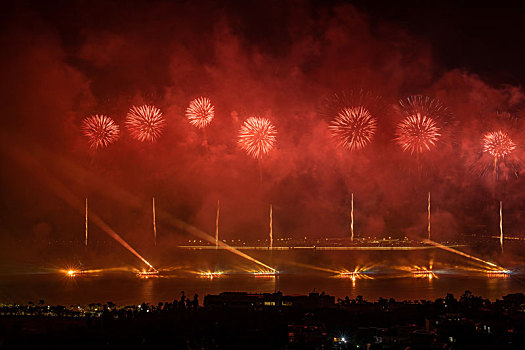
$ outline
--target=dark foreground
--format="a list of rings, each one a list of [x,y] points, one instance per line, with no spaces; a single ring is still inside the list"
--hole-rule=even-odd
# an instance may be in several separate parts
[[[284,296],[280,293],[266,294],[226,293],[205,296],[204,306],[200,306],[196,297],[190,299],[182,295],[180,300],[156,305],[117,306],[110,302],[85,306],[47,306],[43,300],[36,304],[20,305],[1,305],[0,310],[0,348],[70,348],[75,349],[98,348],[241,349],[525,349],[525,297],[522,293],[508,295],[494,302],[473,295],[467,291],[458,300],[449,294],[445,298],[432,301],[399,301],[383,299],[373,302],[364,301],[361,297],[335,300],[332,296],[314,293],[307,296]]]

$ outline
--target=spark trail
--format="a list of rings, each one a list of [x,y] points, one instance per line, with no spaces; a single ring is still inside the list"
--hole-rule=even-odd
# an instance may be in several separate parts
[[[88,199],[86,196],[85,201],[85,245],[87,248],[88,244]]]
[[[352,192],[351,197],[351,227],[350,225],[351,231],[351,240],[353,243],[354,237],[354,195]]]
[[[217,204],[216,218],[215,227],[215,242],[216,248],[218,248],[219,236],[219,224],[220,206],[220,202],[218,199]]]
[[[152,200],[152,213],[153,225],[154,243],[155,247],[157,244],[157,237],[156,218],[156,214],[155,201],[155,197],[153,197]]]
[[[269,241],[270,248],[273,248],[273,208],[271,204],[270,203],[269,221]]]
[[[431,238],[431,194],[432,193],[428,192],[428,196],[427,215],[427,222],[428,222],[427,226],[428,240],[432,239]]]
[[[499,218],[500,236],[500,243],[502,254],[503,252],[504,235],[503,232],[503,212],[502,201],[500,201],[499,212]]]

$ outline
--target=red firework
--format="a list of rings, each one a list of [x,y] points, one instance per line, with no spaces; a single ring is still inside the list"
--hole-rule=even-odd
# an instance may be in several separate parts
[[[214,117],[214,107],[209,99],[205,97],[200,97],[195,99],[190,102],[189,106],[186,110],[186,116],[192,125],[198,128],[203,128],[207,126],[211,122]]]
[[[499,130],[494,132],[490,132],[484,135],[483,140],[483,151],[488,153],[496,159],[503,158],[511,153],[516,149],[516,144],[512,140],[508,134],[501,130]]]
[[[277,133],[275,128],[271,121],[265,118],[257,117],[249,117],[244,123],[240,129],[239,133],[238,142],[241,148],[245,150],[250,156],[256,159],[261,159],[266,154],[272,150],[276,141],[276,137]]]
[[[118,140],[120,132],[119,126],[109,117],[104,115],[95,115],[86,118],[82,121],[81,128],[84,135],[88,137],[88,141],[91,148],[101,148],[106,147],[110,144]]]
[[[405,117],[397,124],[396,136],[395,140],[401,147],[403,151],[408,151],[412,154],[417,154],[429,151],[435,146],[441,137],[441,128],[438,123],[441,119],[446,119],[449,115],[447,108],[437,100],[426,96],[416,95],[399,101],[399,111]]]
[[[407,117],[398,124],[395,139],[401,147],[403,151],[409,151],[411,154],[416,153],[420,153],[431,150],[436,144],[441,135],[440,133],[440,129],[437,125],[436,121],[430,117],[418,113]]]
[[[345,108],[341,110],[335,119],[331,123],[329,127],[332,135],[339,145],[351,151],[362,149],[371,142],[375,134],[377,127],[377,119],[373,117],[365,107],[359,106],[357,107]]]
[[[143,105],[138,107],[136,106],[131,107],[126,117],[126,125],[132,136],[136,139],[142,142],[146,141],[155,142],[161,135],[166,123],[164,118],[162,116],[162,112],[156,107],[148,105]]]

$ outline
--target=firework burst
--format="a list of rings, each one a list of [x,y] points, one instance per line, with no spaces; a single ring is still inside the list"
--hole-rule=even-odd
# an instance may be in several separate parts
[[[131,107],[126,117],[126,125],[132,136],[136,139],[142,142],[146,141],[151,142],[155,142],[160,137],[165,126],[165,120],[162,116],[162,113],[157,107],[146,105],[136,106]]]
[[[416,153],[421,153],[425,151],[430,151],[435,145],[441,135],[439,131],[440,129],[435,121],[430,117],[418,113],[407,117],[398,124],[395,139],[401,147],[403,151],[409,151],[411,154]]]
[[[337,116],[331,123],[329,128],[333,137],[339,145],[351,151],[362,149],[373,140],[377,126],[377,119],[373,117],[365,107],[360,106],[358,107],[345,108],[341,110]]]
[[[260,159],[272,150],[276,141],[276,137],[277,133],[275,128],[271,121],[265,118],[257,117],[249,117],[244,123],[240,129],[238,139],[238,143],[242,149],[246,151],[250,156],[256,159]]]
[[[119,126],[110,117],[103,115],[96,115],[85,118],[82,122],[81,127],[83,134],[87,137],[91,148],[101,148],[106,147],[110,144],[118,140],[120,132]]]
[[[436,146],[442,135],[442,129],[439,125],[439,121],[448,113],[447,109],[438,101],[429,97],[419,96],[412,96],[404,100],[399,100],[399,110],[404,117],[397,125],[396,136],[395,141],[401,146],[402,150],[417,154],[429,151]]]
[[[490,132],[484,135],[483,140],[483,151],[488,153],[496,159],[503,158],[513,152],[517,147],[508,134],[501,130],[499,130],[494,132]]]
[[[319,115],[328,121],[332,121],[345,109],[351,109],[358,106],[361,106],[367,109],[372,116],[379,117],[385,113],[386,106],[382,98],[369,91],[362,90],[358,91],[351,91],[343,91],[331,95],[325,98],[321,103],[318,110]]]
[[[204,128],[211,122],[214,117],[214,107],[209,99],[205,97],[200,97],[195,99],[190,102],[189,106],[186,110],[186,116],[192,125],[198,128]]]

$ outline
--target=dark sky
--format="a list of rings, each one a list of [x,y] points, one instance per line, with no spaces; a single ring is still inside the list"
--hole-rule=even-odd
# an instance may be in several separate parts
[[[525,58],[525,53],[519,44],[525,33],[524,21],[525,17],[525,9],[521,7],[506,7],[502,8],[492,7],[470,7],[458,6],[457,2],[430,1],[426,2],[397,2],[389,6],[374,4],[369,1],[359,1],[354,3],[369,14],[371,18],[381,21],[388,20],[396,23],[432,46],[435,58],[445,69],[461,68],[480,75],[486,81],[495,85],[506,84],[521,85],[525,77],[525,70],[522,63]]]
[[[82,199],[89,196],[92,210],[124,237],[138,246],[149,244],[151,196],[155,196],[162,210],[209,233],[213,231],[216,200],[221,199],[222,228],[225,238],[265,238],[269,203],[274,204],[275,232],[281,236],[347,236],[350,193],[356,197],[356,225],[358,234],[424,236],[427,191],[433,192],[434,228],[438,240],[467,233],[497,233],[497,199],[505,201],[506,232],[519,234],[525,222],[521,209],[525,199],[520,171],[523,152],[523,90],[525,54],[521,42],[525,32],[524,9],[460,8],[438,2],[426,7],[408,2],[383,7],[368,1],[297,1],[58,1],[54,2],[22,1],[4,5],[0,34],[2,77],[0,97],[2,116],[2,159],[0,224],[4,240],[25,238],[29,240],[70,239],[82,241]],[[319,113],[327,99],[340,91],[365,91],[383,97],[377,105],[378,131],[374,142],[362,152],[349,152],[336,147],[328,131],[329,120]],[[400,120],[395,108],[398,99],[419,93],[438,99],[451,111],[440,146],[416,159],[393,142],[395,126]],[[259,183],[258,164],[235,145],[241,121],[254,115],[270,118],[278,130],[277,146],[261,163],[263,182]],[[157,144],[144,144],[132,139],[123,124],[129,107],[145,103],[157,105],[163,112],[168,124]],[[107,114],[121,126],[122,138],[106,149],[91,151],[79,128],[83,118],[93,114]],[[500,164],[501,175],[495,191],[490,157],[480,151],[482,134],[500,128],[507,130],[519,147]],[[209,153],[202,146],[202,134],[188,123],[183,114],[190,100],[200,96],[209,96],[216,108],[215,118],[207,129]],[[167,238],[187,237],[188,233],[159,214],[159,228]]]

